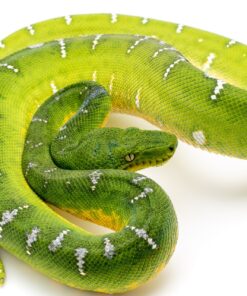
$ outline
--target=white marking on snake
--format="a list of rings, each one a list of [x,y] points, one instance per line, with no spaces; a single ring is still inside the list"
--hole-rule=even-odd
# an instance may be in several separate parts
[[[135,233],[139,238],[143,238],[152,248],[152,249],[156,249],[157,248],[157,244],[155,242],[147,233],[144,229],[136,228],[135,226],[131,226],[127,225],[125,228],[130,230],[134,232],[135,232]]]
[[[48,122],[48,120],[36,117],[33,117],[32,122],[38,122],[47,124]]]
[[[25,176],[27,176],[30,170],[31,169],[38,166],[36,163],[29,162],[26,168],[25,172]]]
[[[92,80],[96,82],[97,80],[97,71],[95,70],[92,75]]]
[[[116,23],[118,20],[118,15],[114,13],[112,14],[111,15],[111,23]]]
[[[135,98],[135,103],[138,110],[140,107],[140,95],[141,89],[140,87],[137,91]]]
[[[92,50],[96,50],[95,49],[99,42],[99,40],[102,36],[102,34],[98,34],[98,36],[97,34],[93,41],[92,46]]]
[[[115,254],[115,246],[110,242],[109,238],[104,238],[104,256],[108,258],[108,259],[112,259]]]
[[[67,130],[67,126],[65,125],[63,126],[58,130],[60,131],[64,131],[66,128]]]
[[[167,43],[162,40],[159,41],[157,36],[153,35],[152,36],[152,37],[158,40],[160,45],[165,45]]]
[[[85,248],[79,248],[75,249],[75,256],[77,260],[77,264],[80,275],[85,276],[86,274],[84,270],[85,261],[84,259],[88,253],[88,250]]]
[[[166,48],[160,48],[162,49],[158,49],[157,52],[156,50],[152,57],[155,58],[162,52],[166,50]]]
[[[207,60],[202,67],[202,70],[206,72],[207,71],[211,68],[213,62],[216,57],[215,53],[210,53],[207,58]]]
[[[46,188],[47,188],[48,182],[48,180],[45,180],[43,187]]]
[[[7,63],[0,63],[0,67],[6,68],[16,73],[20,72],[18,71],[20,70],[14,67],[14,66]]]
[[[201,43],[205,40],[202,38],[198,38],[198,42]]]
[[[206,143],[206,139],[204,134],[203,131],[194,131],[192,134],[193,137],[197,144],[202,145],[204,145]]]
[[[54,81],[51,81],[50,85],[52,89],[53,94],[55,94],[58,90],[56,86]]]
[[[178,24],[176,31],[177,34],[179,34],[183,31],[184,27],[184,25],[182,24]]]
[[[53,251],[53,253],[57,251],[57,249],[58,249],[62,247],[62,243],[64,240],[65,236],[69,234],[70,232],[70,230],[66,229],[68,230],[65,230],[61,231],[55,239],[49,244],[48,248],[52,253]]]
[[[44,170],[44,173],[51,173],[57,170],[56,166],[55,168],[52,168]]]
[[[216,86],[213,91],[213,94],[210,96],[212,100],[216,100],[217,99],[217,95],[219,95],[221,91],[222,90],[223,90],[225,82],[219,79],[218,78]]]
[[[43,146],[43,144],[44,143],[40,142],[36,144],[33,144],[30,148],[32,149],[37,148]]]
[[[153,189],[149,187],[146,187],[140,194],[136,196],[132,199],[130,201],[132,204],[136,201],[140,200],[138,199],[143,199],[147,197],[149,194],[153,192]]]
[[[81,95],[85,92],[82,92],[89,89],[87,88],[89,87],[85,86],[82,91],[79,92],[80,96]]]
[[[39,229],[41,228],[35,227],[31,230],[31,232],[26,234],[27,238],[26,243],[26,252],[30,257],[31,253],[31,250],[32,246],[38,239],[38,235],[39,235],[41,230]]]
[[[67,136],[65,135],[61,135],[63,136],[58,137],[58,140],[63,140],[67,138]]]
[[[0,41],[0,48],[5,48],[5,43],[4,45],[3,41]]]
[[[30,35],[34,35],[35,33],[35,31],[32,25],[28,25],[27,28],[28,32],[29,30]]]
[[[0,223],[0,238],[1,240],[2,236],[3,227],[8,224],[12,222],[16,217],[21,210],[29,208],[29,205],[22,205],[24,206],[19,206],[19,207],[12,210],[7,210],[2,213],[2,217]]]
[[[140,182],[147,179],[147,177],[145,176],[137,176],[139,177],[135,177],[132,181],[132,183],[136,185]]]
[[[43,43],[40,43],[36,44],[28,46],[28,48],[32,49],[37,48],[39,48],[43,46],[45,44]]]
[[[112,94],[113,86],[113,82],[115,78],[114,72],[111,76],[109,86],[109,94],[111,95]]]
[[[151,37],[147,36],[143,36],[145,37],[142,37],[135,41],[133,45],[128,48],[127,53],[130,54],[133,50],[134,49],[142,42],[143,42]]]
[[[64,18],[67,25],[70,25],[72,21],[72,17],[69,15],[65,16]]]
[[[60,53],[62,58],[66,58],[67,54],[66,49],[66,45],[64,39],[59,39],[61,40],[58,40],[60,47]]]
[[[93,192],[96,188],[96,186],[98,183],[102,174],[104,174],[99,170],[97,170],[93,172],[88,175],[92,184],[91,188]]]
[[[165,51],[176,51],[174,52],[178,51],[174,48],[172,47],[163,47],[165,48],[161,48],[156,51],[153,55],[152,57],[155,58],[161,53]]]
[[[226,47],[229,48],[238,42],[234,41],[236,40],[231,39],[227,44]]]
[[[167,79],[168,76],[172,68],[173,68],[178,64],[181,62],[184,62],[185,60],[186,59],[182,57],[176,60],[170,65],[169,66],[166,70],[164,75],[164,79]]]
[[[81,107],[79,110],[80,113],[84,113],[84,114],[88,113],[88,111],[85,107]]]
[[[143,23],[141,24],[146,24],[150,21],[149,20],[148,18],[142,18],[141,22]]]

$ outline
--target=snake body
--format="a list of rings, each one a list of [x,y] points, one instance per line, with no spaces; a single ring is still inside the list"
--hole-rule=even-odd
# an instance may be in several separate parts
[[[170,23],[143,18],[118,15],[79,15],[59,18],[31,25],[11,35],[1,42],[0,55],[0,114],[1,136],[0,186],[1,190],[0,209],[2,216],[0,223],[0,246],[50,277],[64,284],[81,289],[109,293],[124,292],[137,287],[158,273],[172,255],[177,240],[177,221],[173,207],[166,193],[153,181],[133,171],[143,167],[163,162],[171,157],[176,147],[176,137],[195,146],[214,152],[245,159],[247,155],[247,107],[246,94],[247,76],[239,68],[240,63],[244,67],[247,51],[246,46],[229,39],[199,30]],[[137,115],[155,124],[168,133],[143,131],[133,128],[127,130],[102,128],[111,110]],[[111,228],[115,233],[99,236],[94,235],[73,225],[52,211],[37,195],[46,201],[77,216]]]

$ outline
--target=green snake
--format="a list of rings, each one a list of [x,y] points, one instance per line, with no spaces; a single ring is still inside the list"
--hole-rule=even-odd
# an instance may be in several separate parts
[[[0,150],[1,157],[0,168],[0,246],[48,276],[66,285],[80,289],[108,293],[121,293],[135,288],[152,278],[166,265],[174,250],[177,238],[177,220],[171,201],[163,190],[152,180],[134,172],[144,167],[160,164],[168,160],[173,154],[177,145],[177,138],[197,147],[225,155],[247,159],[247,75],[244,70],[247,63],[247,47],[231,39],[186,26],[145,18],[111,14],[66,16],[30,25],[4,39],[0,44]],[[134,128],[123,129],[103,127],[111,111],[133,114],[152,122],[164,131],[147,131]],[[46,203],[51,204],[83,219],[108,227],[116,232],[101,235],[92,234],[72,224],[53,211]],[[0,283],[4,281],[4,267],[0,262]]]

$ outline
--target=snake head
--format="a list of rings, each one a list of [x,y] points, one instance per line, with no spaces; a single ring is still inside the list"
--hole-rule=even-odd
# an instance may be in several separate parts
[[[122,142],[123,148],[120,148],[121,162],[119,168],[134,171],[142,169],[147,167],[160,165],[170,159],[173,155],[176,149],[177,145],[177,140],[175,136],[161,131],[141,130],[137,128],[127,128],[123,133],[121,140]]]
[[[141,130],[137,128],[129,128],[125,129],[117,128],[101,128],[93,130],[79,141],[78,144],[68,147],[63,147],[63,154],[53,153],[53,157],[59,166],[70,169],[98,169],[102,168],[107,169],[121,169],[135,171],[147,167],[159,165],[168,160],[174,153],[177,146],[177,140],[175,136],[159,131]]]

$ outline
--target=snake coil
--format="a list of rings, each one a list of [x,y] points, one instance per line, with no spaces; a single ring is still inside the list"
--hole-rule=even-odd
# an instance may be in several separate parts
[[[144,176],[133,172],[137,169],[166,162],[173,154],[177,145],[177,138],[200,148],[231,156],[247,159],[247,110],[246,93],[247,77],[239,68],[239,63],[246,65],[246,46],[223,37],[200,30],[155,20],[129,16],[104,14],[68,16],[31,25],[11,35],[1,42],[0,51],[0,156],[0,186],[1,190],[0,209],[0,246],[55,280],[79,289],[110,293],[120,293],[136,288],[157,274],[168,261],[174,250],[177,238],[177,220],[171,201],[158,184]],[[103,127],[111,110],[140,116],[166,131],[143,131],[136,128],[124,129]],[[110,228],[116,232],[102,235],[94,235],[74,225],[58,215],[46,205],[44,201],[84,219]],[[0,265],[0,281],[3,281],[4,269]],[[229,53],[232,59],[228,63]]]

